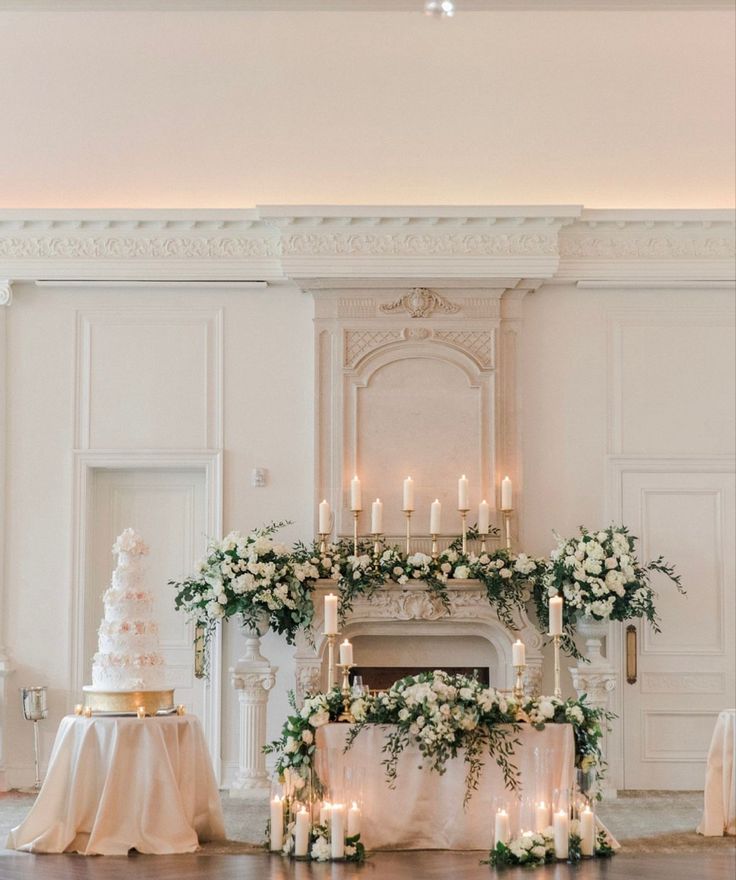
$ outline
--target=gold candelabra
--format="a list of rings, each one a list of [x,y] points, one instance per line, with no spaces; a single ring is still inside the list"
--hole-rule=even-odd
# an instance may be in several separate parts
[[[373,552],[376,559],[379,557],[380,553],[382,533],[373,533],[372,537],[373,539]]]
[[[487,533],[481,533],[480,537],[481,539],[480,549],[480,553],[482,554],[486,553],[487,548],[486,547]]]
[[[353,510],[353,535],[354,555],[357,556],[358,554],[358,522],[360,510]]]
[[[504,522],[504,528],[506,548],[508,550],[512,550],[511,527],[511,520],[513,513],[513,509],[509,508],[510,509],[502,509],[502,514]]]
[[[327,543],[328,533],[320,533],[319,536],[320,540],[320,544],[319,548],[320,554],[325,555],[327,548]]]
[[[460,508],[459,511],[461,515],[462,525],[462,552],[464,556],[467,554],[467,515],[469,511],[469,508],[465,509]]]
[[[349,677],[350,671],[354,664],[341,664],[338,665],[342,672],[342,676],[341,691],[343,703],[343,710],[337,720],[340,722],[344,721],[350,723],[354,723],[355,719],[350,710],[351,697]]]
[[[438,534],[433,533],[431,536],[432,541],[431,548],[431,556],[436,559],[438,556]]]
[[[411,518],[413,511],[412,509],[405,509],[404,512],[406,520],[406,552],[407,558],[411,553]]]
[[[334,651],[336,635],[335,633],[323,633],[327,640],[328,660],[328,666],[327,689],[329,693],[334,688]]]
[[[558,634],[553,635],[554,651],[554,695],[557,699],[561,699],[562,695],[560,683],[560,642],[561,636]]]
[[[520,665],[518,666],[514,666],[516,677],[515,683],[513,689],[513,694],[515,701],[519,704],[523,703],[524,695],[524,674],[526,667],[525,665]]]

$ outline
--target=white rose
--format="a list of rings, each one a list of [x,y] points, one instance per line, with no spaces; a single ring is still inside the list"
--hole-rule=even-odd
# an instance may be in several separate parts
[[[468,570],[467,566],[462,565],[455,568],[453,577],[456,579],[468,579]]]
[[[308,720],[310,725],[314,728],[320,727],[329,722],[329,713],[326,709],[322,709],[310,716]]]
[[[507,579],[511,577],[512,573],[510,569],[504,567],[502,568],[501,568],[499,573],[502,578]]]
[[[551,701],[547,700],[542,700],[539,705],[539,710],[543,717],[548,718],[553,718],[555,709]]]
[[[304,743],[308,745],[312,743],[314,738],[311,730],[303,730],[301,737]]]

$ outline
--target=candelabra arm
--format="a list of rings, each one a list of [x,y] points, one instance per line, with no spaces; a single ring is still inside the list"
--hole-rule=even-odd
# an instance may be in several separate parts
[[[411,522],[412,510],[405,510],[406,526],[406,545],[405,549],[407,558],[411,553]]]
[[[557,634],[553,636],[554,648],[554,695],[557,699],[561,699],[562,694],[561,690],[560,681],[560,635]]]
[[[319,536],[320,541],[319,550],[321,555],[325,555],[327,548],[327,541],[328,533],[320,533]]]
[[[506,549],[510,551],[512,549],[511,522],[513,511],[512,509],[501,510],[504,522],[504,526]]]
[[[460,509],[462,524],[462,552],[464,556],[467,555],[467,517],[468,509]]]
[[[351,696],[349,679],[350,669],[353,668],[353,664],[338,664],[342,672],[342,679],[341,690],[343,705],[343,711],[338,717],[338,722],[343,722],[354,723],[355,719],[350,710]]]
[[[431,550],[431,555],[434,560],[438,557],[438,534],[432,534],[431,537],[432,541]]]
[[[513,666],[516,674],[516,678],[513,690],[513,696],[518,705],[524,703],[524,676],[526,665],[522,665],[518,666]]]
[[[357,556],[358,554],[358,528],[359,510],[353,510],[353,539],[354,555]]]
[[[327,641],[328,666],[327,683],[327,689],[329,693],[334,687],[334,651],[336,634],[325,634]]]

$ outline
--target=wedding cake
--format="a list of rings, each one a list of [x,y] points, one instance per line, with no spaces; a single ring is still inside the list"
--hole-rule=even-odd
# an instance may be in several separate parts
[[[126,528],[118,537],[113,547],[113,553],[117,555],[117,563],[110,585],[104,594],[104,615],[98,633],[98,651],[94,656],[92,668],[92,685],[84,688],[85,704],[94,711],[135,712],[141,707],[149,714],[159,711],[173,710],[173,690],[166,688],[164,661],[159,649],[158,626],[153,616],[153,596],[145,587],[143,560],[148,550],[140,535],[131,528]]]

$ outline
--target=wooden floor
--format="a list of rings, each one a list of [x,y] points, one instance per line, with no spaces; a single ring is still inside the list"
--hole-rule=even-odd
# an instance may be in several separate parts
[[[122,880],[127,877],[145,880],[488,880],[492,877],[502,877],[506,880],[630,880],[733,880],[736,873],[736,848],[716,851],[685,852],[676,854],[628,855],[622,854],[607,860],[585,861],[576,865],[556,864],[533,870],[511,869],[498,873],[479,863],[479,854],[435,851],[376,853],[362,865],[294,863],[265,853],[253,855],[90,857],[67,855],[34,855],[6,851],[0,852],[0,880]]]

